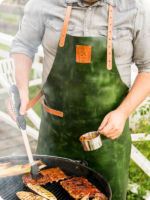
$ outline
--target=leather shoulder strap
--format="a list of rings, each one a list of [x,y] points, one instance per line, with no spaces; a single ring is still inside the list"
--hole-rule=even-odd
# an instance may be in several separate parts
[[[42,87],[42,90],[29,102],[26,108],[26,112],[27,111],[35,105],[41,98],[44,94],[44,91]]]
[[[109,5],[109,9],[108,24],[108,29],[107,44],[107,69],[110,70],[112,69],[112,43],[113,27],[113,6]]]
[[[69,21],[72,9],[72,5],[68,5],[66,14],[63,26],[60,40],[59,46],[62,47],[64,46],[66,35]]]

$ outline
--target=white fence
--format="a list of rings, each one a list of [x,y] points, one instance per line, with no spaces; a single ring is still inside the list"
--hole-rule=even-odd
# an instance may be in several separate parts
[[[132,147],[131,157],[138,166],[150,177],[150,163],[138,150],[133,144]],[[35,86],[42,83],[41,76],[42,71],[43,69],[43,65],[39,63],[39,56],[42,57],[44,56],[42,47],[40,46],[37,54],[36,55],[34,63],[32,68],[34,69],[35,73],[34,80],[31,80],[29,86]],[[35,110],[31,109],[28,112],[28,116],[29,118],[38,130],[39,130],[40,123],[41,119],[38,116],[34,111]],[[0,34],[0,44],[5,44],[3,45],[11,46],[13,38],[14,37],[1,33]],[[11,125],[16,128],[17,128],[16,123],[14,123],[10,117],[5,113],[1,111],[0,112],[0,119]],[[6,92],[8,92],[9,85],[8,84],[3,78],[0,74],[0,84],[1,84],[3,88],[1,89],[0,90],[0,94],[2,94]],[[141,133],[142,134],[131,134],[132,138],[132,141],[141,141],[141,137],[142,138],[145,140],[150,140],[150,136],[145,137],[145,134]],[[38,131],[28,126],[27,127],[27,134],[36,139],[38,139]],[[137,74],[137,70],[135,66],[132,66],[132,77],[131,75],[132,83],[133,83],[135,79]],[[5,58],[3,59],[9,58],[9,54],[8,52],[1,49],[0,50],[0,57]],[[131,190],[136,193],[138,185],[134,184],[131,184],[132,188]],[[147,196],[143,197],[148,200],[147,198],[150,197],[150,194],[148,193],[147,192]]]

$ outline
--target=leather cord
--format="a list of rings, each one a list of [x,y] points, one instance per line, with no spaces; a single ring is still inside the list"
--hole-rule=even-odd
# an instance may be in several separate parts
[[[61,117],[63,117],[63,113],[59,111],[57,111],[47,107],[45,104],[43,99],[41,99],[44,94],[44,91],[42,87],[42,90],[29,102],[26,108],[26,112],[27,111],[35,105],[39,100],[40,98],[41,100],[41,102],[44,108],[48,113]]]
[[[113,26],[113,6],[109,5],[109,9],[108,24],[108,29],[107,44],[107,69],[110,70],[112,69],[112,42]]]
[[[42,90],[29,102],[26,108],[26,112],[27,111],[35,105],[41,98],[44,94],[44,91],[42,87]]]
[[[72,9],[72,5],[68,5],[66,14],[64,22],[62,31],[59,45],[61,47],[63,47],[65,43],[65,41],[67,30],[70,17]]]
[[[63,117],[63,113],[62,112],[51,109],[45,105],[45,103],[43,99],[41,99],[41,102],[44,108],[48,113],[61,117]]]

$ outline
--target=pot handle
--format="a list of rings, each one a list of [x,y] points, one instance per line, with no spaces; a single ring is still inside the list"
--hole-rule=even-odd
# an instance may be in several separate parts
[[[76,163],[80,164],[84,166],[88,166],[88,162],[84,160],[70,160]]]

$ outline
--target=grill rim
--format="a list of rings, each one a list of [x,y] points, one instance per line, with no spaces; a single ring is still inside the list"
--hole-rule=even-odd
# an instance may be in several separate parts
[[[98,176],[98,178],[102,179],[102,180],[107,186],[107,191],[109,191],[109,193],[108,200],[111,200],[112,198],[112,193],[111,188],[109,184],[105,178],[100,174],[94,170],[82,164],[79,164],[79,161],[81,160],[74,160],[67,158],[59,157],[55,156],[41,155],[35,154],[33,155],[34,159],[35,160],[39,160],[39,159],[43,161],[43,159],[50,160],[62,161],[64,164],[66,161],[66,165],[72,164],[77,167],[80,167],[89,171],[90,172],[94,173],[93,174]],[[3,162],[12,161],[14,160],[15,161],[25,161],[23,162],[27,161],[28,163],[28,159],[27,155],[17,155],[13,156],[10,156],[0,157],[0,162],[5,163]],[[86,160],[85,162],[83,162],[85,165]],[[60,167],[61,169],[61,166],[57,166]],[[49,166],[48,168],[50,168]],[[13,177],[15,177],[14,175]],[[66,170],[67,172],[67,169]],[[84,178],[84,175],[83,176]]]

